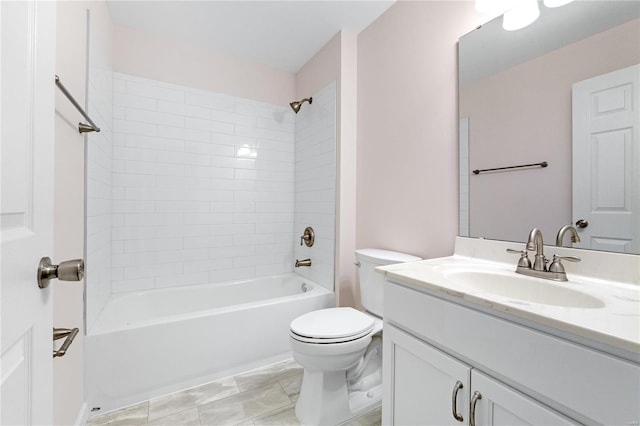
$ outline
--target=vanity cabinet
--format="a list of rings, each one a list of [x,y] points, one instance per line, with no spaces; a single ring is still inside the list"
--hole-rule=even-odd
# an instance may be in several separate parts
[[[577,423],[554,411],[548,407],[527,396],[476,370],[472,370],[471,381],[471,408],[474,412],[475,424],[480,425],[510,426],[519,425],[576,425]]]
[[[392,326],[384,326],[384,349],[383,362],[385,362],[384,381],[391,383],[391,401],[383,396],[383,401],[390,401],[391,414],[383,424],[411,425],[430,424],[436,425],[461,424],[452,417],[456,414],[466,422],[468,418],[469,402],[468,398],[471,367],[409,335]]]
[[[417,338],[410,335],[390,325],[385,328],[384,349],[386,391],[384,401],[384,414],[383,424],[408,425],[503,425],[508,426],[528,424],[535,425],[572,425],[576,423],[517,391],[482,373]],[[472,424],[472,414],[475,420]]]
[[[475,405],[475,425],[528,425],[605,424],[637,425],[640,418],[640,368],[637,362],[611,355],[605,351],[539,329],[533,324],[503,315],[494,314],[491,309],[436,291],[387,277],[384,286],[385,313],[383,371],[383,424],[410,425],[424,424],[453,425],[469,425],[475,391],[481,394]],[[455,419],[455,413],[462,417],[461,421]]]

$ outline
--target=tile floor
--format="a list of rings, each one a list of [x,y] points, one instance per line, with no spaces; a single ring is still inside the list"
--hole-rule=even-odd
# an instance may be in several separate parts
[[[256,426],[269,425],[299,425],[294,410],[301,383],[303,370],[294,360],[287,360],[200,386],[160,397],[130,407],[93,417],[88,421],[87,426],[117,425],[142,425],[175,426],[220,425]],[[381,424],[381,410],[378,408],[346,423],[350,426],[372,426]]]

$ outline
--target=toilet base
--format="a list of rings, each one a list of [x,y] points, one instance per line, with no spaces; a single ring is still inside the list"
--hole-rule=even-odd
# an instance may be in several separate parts
[[[351,413],[351,417],[345,421],[358,416],[374,409],[380,406],[382,401],[382,385],[379,385],[366,392],[352,392],[349,397],[349,404]]]
[[[365,391],[348,391],[344,371],[332,373],[313,372],[305,371],[299,397],[295,409],[296,416],[302,425],[308,426],[329,425],[338,425],[367,412],[381,405],[382,397],[382,384]]]

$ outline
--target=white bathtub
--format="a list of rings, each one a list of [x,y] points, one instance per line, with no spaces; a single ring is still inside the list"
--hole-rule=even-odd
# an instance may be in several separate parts
[[[117,294],[113,295],[85,338],[86,392],[89,408],[100,407],[102,412],[152,398],[167,393],[194,386],[291,356],[288,338],[289,324],[294,318],[306,312],[334,306],[334,294],[323,287],[294,273],[223,284],[212,284]]]

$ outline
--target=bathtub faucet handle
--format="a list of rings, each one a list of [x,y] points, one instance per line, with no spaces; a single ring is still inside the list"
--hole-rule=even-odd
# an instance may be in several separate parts
[[[304,231],[302,236],[300,238],[300,245],[306,244],[307,247],[312,247],[314,243],[315,239],[315,235],[314,231],[312,227],[306,227]]]

